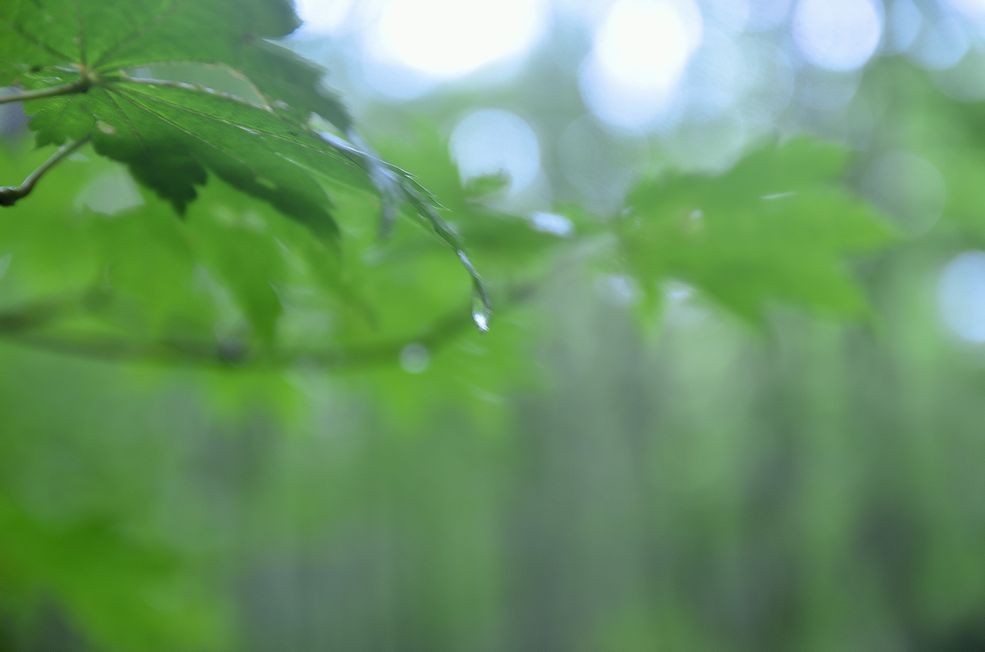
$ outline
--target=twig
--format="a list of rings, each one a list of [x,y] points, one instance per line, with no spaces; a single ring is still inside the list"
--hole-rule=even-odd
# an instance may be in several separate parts
[[[66,84],[31,90],[16,92],[8,94],[0,94],[0,104],[19,102],[24,102],[32,100],[84,92],[88,90],[92,85],[92,80],[84,77]]]
[[[50,158],[43,164],[29,175],[19,186],[0,186],[0,206],[12,206],[31,193],[42,177],[63,160],[88,142],[90,138],[87,136],[79,140],[64,145]]]
[[[0,314],[0,337],[16,345],[45,352],[93,360],[176,366],[236,369],[275,370],[294,368],[310,368],[342,372],[379,367],[394,363],[407,345],[421,345],[435,352],[448,345],[472,326],[465,311],[457,310],[436,321],[424,332],[379,343],[332,349],[280,349],[251,351],[247,343],[237,340],[210,341],[173,338],[144,342],[103,335],[74,335],[67,333],[44,333],[36,330],[47,326],[59,313],[40,306]],[[508,298],[513,306],[526,301],[533,292],[533,286],[518,286],[511,291]],[[34,318],[36,312],[44,318]]]
[[[42,301],[26,306],[22,306],[14,310],[6,310],[0,311],[0,334],[7,336],[23,333],[48,326],[53,322],[77,309],[80,301],[73,298],[71,299],[54,299]]]

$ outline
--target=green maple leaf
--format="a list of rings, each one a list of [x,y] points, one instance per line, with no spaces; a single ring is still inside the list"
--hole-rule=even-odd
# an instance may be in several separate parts
[[[692,284],[719,303],[751,321],[758,321],[770,304],[786,303],[835,315],[859,314],[865,309],[864,297],[844,262],[849,255],[873,249],[890,239],[892,231],[866,204],[851,195],[841,182],[849,154],[839,146],[803,139],[754,150],[723,176],[675,173],[640,185],[630,197],[627,215],[619,224],[622,247],[630,269],[649,290],[654,280],[671,277]]]
[[[318,91],[316,70],[288,51],[264,39],[287,36],[298,24],[289,2],[166,0],[114,2],[92,0],[11,0],[0,9],[0,84],[36,89],[65,88],[68,92],[28,106],[39,144],[57,144],[90,136],[97,152],[127,164],[136,178],[183,210],[210,171],[240,189],[272,203],[286,213],[325,230],[335,227],[318,176],[358,186],[364,176],[350,155],[324,143],[307,125],[307,113],[317,112],[332,120],[344,114],[336,100]],[[222,65],[255,86],[257,102],[211,90],[203,86],[142,78],[136,73],[142,66],[172,61]]]
[[[334,120],[344,119],[344,110],[337,100],[318,86],[323,72],[271,41],[291,34],[300,24],[290,1],[275,0],[6,0],[0,11],[0,54],[0,84],[10,84],[35,72],[67,66],[82,66],[95,72],[107,72],[167,61],[197,62],[227,65],[244,75],[267,97],[287,103],[286,109],[304,117],[312,111]]]
[[[343,105],[321,86],[322,71],[273,41],[293,32],[300,23],[289,0],[2,0],[0,7],[0,86],[21,86],[28,114],[39,145],[60,144],[90,140],[98,153],[127,165],[135,178],[183,212],[210,173],[325,234],[337,231],[326,188],[376,190],[381,197],[385,228],[404,205],[455,249],[483,297],[482,284],[452,230],[443,223],[429,195],[404,173],[379,161],[357,138]],[[222,82],[217,85],[199,84],[155,74],[170,67],[194,67]],[[320,133],[312,125],[312,116],[319,116],[337,127],[349,140]]]

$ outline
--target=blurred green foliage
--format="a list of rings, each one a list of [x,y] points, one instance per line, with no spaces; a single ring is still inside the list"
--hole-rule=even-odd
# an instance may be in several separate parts
[[[846,193],[838,183],[848,160],[844,149],[807,141],[794,141],[783,145],[758,149],[721,176],[674,175],[638,187],[629,200],[631,222],[622,237],[631,267],[647,288],[656,278],[671,277],[691,283],[738,313],[751,319],[761,318],[769,300],[793,301],[836,313],[859,314],[865,302],[841,264],[845,253],[877,248],[887,242],[891,230],[866,205]]]

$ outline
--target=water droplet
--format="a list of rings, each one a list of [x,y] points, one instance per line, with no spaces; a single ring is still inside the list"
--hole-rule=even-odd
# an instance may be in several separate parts
[[[474,323],[481,332],[485,333],[489,331],[490,327],[491,311],[489,307],[483,299],[477,296],[473,301],[472,316]]]
[[[414,344],[408,345],[402,349],[399,358],[400,365],[407,373],[416,374],[422,374],[427,370],[431,361],[430,351],[421,344]]]

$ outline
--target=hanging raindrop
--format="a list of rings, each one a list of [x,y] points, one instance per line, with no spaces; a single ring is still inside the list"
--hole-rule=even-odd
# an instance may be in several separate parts
[[[425,372],[430,365],[431,357],[429,350],[422,345],[414,343],[407,346],[402,349],[399,358],[401,367],[407,372],[413,374],[420,374]]]
[[[476,326],[481,332],[485,333],[490,330],[491,310],[487,301],[477,293],[473,300],[472,315],[473,320]]]

